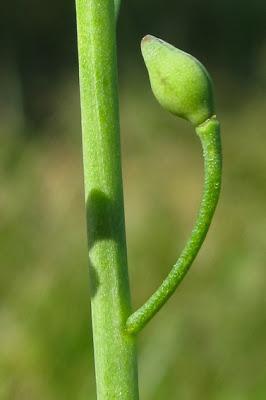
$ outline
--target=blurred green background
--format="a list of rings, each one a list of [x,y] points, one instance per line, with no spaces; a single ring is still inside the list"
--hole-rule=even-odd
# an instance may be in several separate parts
[[[188,400],[264,400],[266,396],[266,296],[265,264],[266,140],[265,128],[266,114],[266,3],[261,0],[229,0],[143,1],[123,1],[118,28],[122,149],[129,264],[134,308],[142,304],[161,281],[175,261],[191,229],[200,198],[203,175],[200,145],[190,126],[163,111],[153,98],[139,48],[140,38],[147,33],[155,34],[199,58],[206,65],[215,82],[217,113],[222,124],[224,157],[223,191],[215,219],[203,248],[191,271],[175,295],[139,337],[139,364],[141,400],[177,399]],[[92,400],[96,399],[94,377],[82,177],[80,120],[74,2],[59,0],[22,0],[16,3],[6,2],[1,5],[0,46],[0,174],[1,178],[0,205],[1,214],[0,233],[0,400]]]

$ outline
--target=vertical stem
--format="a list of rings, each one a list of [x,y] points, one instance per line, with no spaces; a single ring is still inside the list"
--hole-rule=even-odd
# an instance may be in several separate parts
[[[138,393],[135,338],[125,333],[125,323],[131,311],[127,264],[121,167],[119,127],[115,27],[114,0],[76,0],[79,56],[81,103],[83,142],[83,155],[89,250],[89,261],[91,288],[91,300],[97,391],[97,400],[138,400]]]

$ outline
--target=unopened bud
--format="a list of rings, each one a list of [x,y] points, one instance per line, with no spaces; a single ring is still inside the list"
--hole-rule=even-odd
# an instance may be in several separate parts
[[[148,71],[152,89],[155,96],[163,108],[176,115],[190,121],[193,125],[198,126],[209,118],[213,116],[214,112],[212,85],[211,79],[205,67],[196,59],[192,56],[157,38],[148,34],[143,39],[141,45],[142,52],[146,66]]]

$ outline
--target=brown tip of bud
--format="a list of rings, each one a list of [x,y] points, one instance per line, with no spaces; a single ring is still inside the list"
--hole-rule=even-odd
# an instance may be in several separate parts
[[[153,36],[149,34],[145,36],[144,36],[142,40],[142,44],[143,44],[152,40],[153,38],[154,40],[154,36]]]

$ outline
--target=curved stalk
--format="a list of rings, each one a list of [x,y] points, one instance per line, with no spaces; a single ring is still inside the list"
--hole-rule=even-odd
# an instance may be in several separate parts
[[[154,294],[148,299],[146,303],[130,316],[126,325],[127,332],[134,334],[138,333],[147,323],[160,309],[174,292],[177,287],[185,276],[197,254],[204,240],[209,228],[219,197],[221,182],[221,171],[222,167],[220,135],[219,124],[215,117],[214,117],[197,126],[196,131],[202,143],[205,168],[205,178],[203,195],[197,219],[189,239],[177,262],[173,267],[168,276]]]

